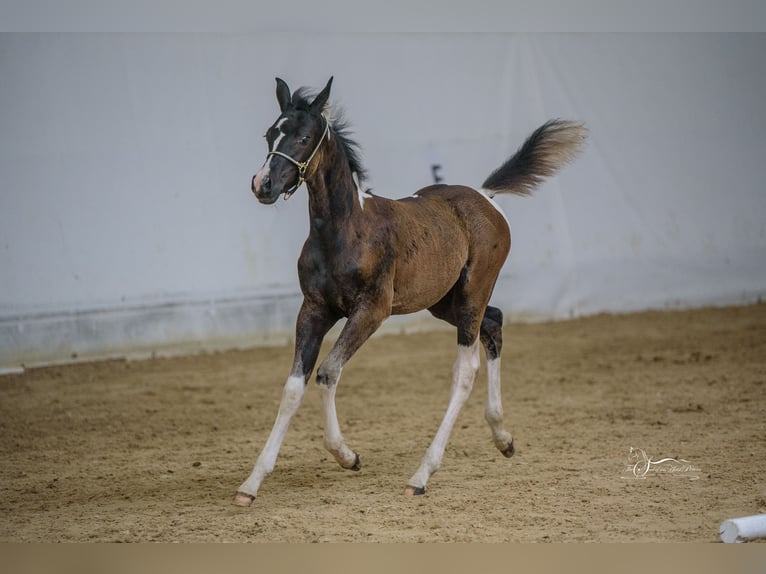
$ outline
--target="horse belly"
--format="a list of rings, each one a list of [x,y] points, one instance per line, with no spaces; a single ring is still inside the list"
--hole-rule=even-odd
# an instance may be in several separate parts
[[[392,314],[406,314],[416,312],[431,307],[443,298],[455,284],[459,278],[467,257],[467,249],[457,245],[446,253],[441,250],[424,250],[397,265],[394,281],[394,291],[392,307]]]
[[[434,305],[444,297],[452,286],[450,284],[446,289],[439,291],[418,292],[412,293],[412,289],[407,289],[403,295],[400,295],[398,291],[395,291],[394,298],[391,310],[391,315],[400,315],[414,313],[428,308]]]

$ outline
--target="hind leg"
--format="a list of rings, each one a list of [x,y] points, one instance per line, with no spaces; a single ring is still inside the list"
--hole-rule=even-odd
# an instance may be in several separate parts
[[[453,367],[453,378],[449,403],[441,423],[417,470],[408,482],[405,494],[412,495],[420,495],[425,493],[426,485],[431,475],[439,469],[450,434],[460,412],[471,392],[476,374],[479,368],[479,334],[481,318],[488,294],[472,292],[467,289],[468,283],[467,279],[468,273],[464,272],[461,280],[444,299],[429,309],[434,316],[457,326],[458,355]]]
[[[500,355],[502,348],[502,329],[503,319],[502,312],[494,307],[487,307],[481,326],[480,335],[481,342],[485,350],[487,361],[488,387],[485,417],[491,429],[495,446],[505,457],[511,457],[515,451],[511,434],[504,429],[503,410],[501,396],[500,365]]]
[[[476,373],[479,367],[479,360],[478,337],[471,345],[458,345],[458,355],[453,368],[453,380],[450,398],[447,410],[432,442],[425,454],[418,469],[408,482],[405,493],[409,495],[417,495],[424,494],[427,482],[431,475],[439,469],[450,434],[460,412],[471,392]]]

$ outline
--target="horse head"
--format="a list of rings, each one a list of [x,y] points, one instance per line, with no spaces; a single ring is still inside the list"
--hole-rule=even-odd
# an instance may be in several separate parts
[[[299,89],[292,95],[287,84],[281,78],[276,78],[276,95],[281,113],[265,133],[269,151],[264,165],[252,179],[251,188],[257,199],[263,204],[273,204],[282,194],[287,199],[304,181],[312,160],[317,153],[329,130],[329,122],[323,114],[328,101],[333,78],[331,77],[322,91],[310,101]]]

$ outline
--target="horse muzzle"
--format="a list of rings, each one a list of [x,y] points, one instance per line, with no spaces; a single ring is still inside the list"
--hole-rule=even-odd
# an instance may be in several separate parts
[[[251,190],[260,203],[265,204],[273,204],[281,194],[281,191],[275,190],[270,175],[267,170],[263,169],[253,176],[251,183]]]

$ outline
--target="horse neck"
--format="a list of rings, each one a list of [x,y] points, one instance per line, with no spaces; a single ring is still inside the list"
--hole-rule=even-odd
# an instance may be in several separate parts
[[[340,231],[350,229],[358,215],[360,208],[357,197],[355,186],[345,154],[335,138],[331,138],[322,144],[326,147],[318,157],[319,161],[314,172],[309,175],[306,180],[309,198],[309,211],[312,231],[328,238],[337,237]]]

